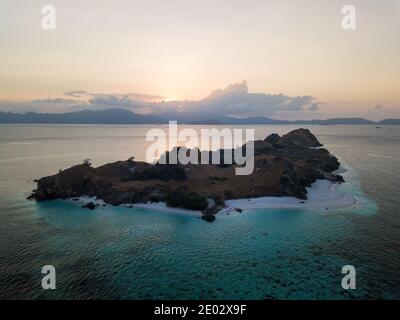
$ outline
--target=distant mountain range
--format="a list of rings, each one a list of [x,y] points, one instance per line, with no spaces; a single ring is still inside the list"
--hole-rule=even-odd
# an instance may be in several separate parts
[[[0,112],[0,123],[31,123],[54,124],[163,124],[175,119],[168,119],[165,117],[160,117],[149,115],[143,115],[137,114],[125,109],[108,109],[104,110],[86,110],[64,113],[43,113],[29,112],[24,114],[8,112]],[[294,121],[284,120],[279,120],[263,117],[236,118],[224,116],[221,116],[215,119],[200,119],[195,121],[191,119],[178,122],[189,124],[202,125],[237,124],[241,125],[250,124],[283,125],[288,124],[311,125],[400,125],[400,119],[387,119],[377,122],[361,118],[337,118],[322,120],[298,120]]]
[[[0,123],[41,123],[45,124],[49,123],[68,124],[157,124],[161,121],[155,117],[137,114],[125,109],[106,109],[104,110],[98,110],[94,111],[90,110],[86,110],[64,113],[43,113],[29,112],[24,114],[7,112],[0,112]]]

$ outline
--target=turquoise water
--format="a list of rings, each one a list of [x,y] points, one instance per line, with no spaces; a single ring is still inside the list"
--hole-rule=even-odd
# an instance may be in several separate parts
[[[219,216],[213,225],[195,217],[144,209],[102,207],[92,211],[81,209],[78,203],[62,201],[37,203],[24,200],[34,186],[32,180],[78,162],[87,157],[91,158],[95,165],[126,158],[133,154],[141,158],[146,147],[143,137],[148,128],[143,126],[18,126],[0,125],[0,298],[89,299],[97,298],[124,299],[330,299],[400,298],[400,225],[398,192],[400,171],[400,127],[387,127],[380,129],[371,126],[322,126],[308,127],[351,170],[344,175],[347,181],[341,188],[359,197],[363,206],[326,212],[299,210],[255,210],[229,216]],[[41,267],[46,264],[54,265],[57,272],[57,289],[53,291],[41,290]],[[355,265],[357,272],[357,290],[347,292],[341,288],[342,268],[346,264]],[[284,133],[294,128],[290,126],[256,126],[256,135],[260,138],[272,132]]]

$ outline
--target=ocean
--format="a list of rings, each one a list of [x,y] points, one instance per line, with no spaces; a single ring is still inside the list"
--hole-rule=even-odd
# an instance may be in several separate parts
[[[82,208],[76,203],[65,201],[38,202],[25,200],[35,186],[34,180],[52,174],[90,158],[94,166],[135,156],[136,160],[144,160],[147,145],[145,138],[147,130],[161,126],[61,125],[28,125],[0,124],[0,299],[312,299],[400,299],[400,126],[305,126],[349,169],[345,174],[346,183],[343,188],[360,198],[361,206],[329,211],[278,209],[251,210],[229,216],[220,216],[211,224],[193,216],[141,208],[103,207],[92,211]],[[41,285],[42,275],[41,270],[44,265],[53,265],[56,270],[57,286],[55,290],[43,290]],[[341,285],[344,265],[353,265],[356,270],[356,290],[344,290]],[[274,132],[283,134],[298,127],[294,126],[261,126],[254,126],[256,138],[261,139]],[[199,130],[202,126],[191,126]]]

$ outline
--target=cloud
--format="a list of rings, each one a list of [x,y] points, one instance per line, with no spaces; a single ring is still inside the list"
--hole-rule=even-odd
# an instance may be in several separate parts
[[[112,96],[100,96],[92,98],[89,101],[90,104],[95,105],[103,106],[118,107],[125,107],[130,108],[135,107],[135,101],[131,99],[126,96],[121,97],[110,95]]]
[[[292,97],[282,94],[249,93],[246,81],[241,83],[229,85],[226,89],[221,89],[213,91],[210,95],[203,99],[198,101],[178,101],[171,105],[164,105],[165,110],[164,114],[168,112],[178,116],[182,114],[194,117],[210,118],[221,116],[245,117],[254,116],[272,116],[277,113],[282,111],[295,112],[303,111],[316,108],[313,96],[302,96]],[[156,112],[163,112],[163,108],[158,107]]]
[[[114,93],[94,93],[81,90],[72,91],[64,92],[63,95],[75,98],[87,98],[96,99],[100,98],[105,100],[108,98],[112,99],[114,103],[118,103],[118,100],[128,100],[146,102],[155,102],[165,100],[166,98],[161,96],[135,93],[120,94]]]
[[[48,98],[46,99],[40,99],[32,100],[31,103],[36,104],[63,104],[61,105],[75,104],[77,100],[59,98],[51,99],[53,98]]]
[[[206,119],[217,118],[223,116],[242,117],[259,116],[270,117],[283,112],[310,112],[318,110],[318,104],[313,97],[308,95],[291,97],[283,94],[249,93],[247,82],[243,82],[228,85],[225,89],[221,89],[215,90],[209,95],[203,99],[195,101],[186,100],[184,101],[168,101],[163,97],[155,95],[151,95],[132,93],[123,94],[109,93],[94,93],[81,90],[70,91],[62,93],[69,98],[43,99],[31,101],[30,105],[32,110],[41,110],[61,112],[87,109],[91,110],[113,108],[124,108],[137,113],[150,114],[166,118],[179,120],[190,119]],[[22,109],[29,107],[29,103],[24,103]]]
[[[318,103],[313,103],[313,104],[309,106],[307,110],[310,111],[315,111],[319,110],[319,106]]]
[[[66,96],[68,96],[76,98],[82,98],[88,96],[88,92],[81,90],[77,90],[75,91],[71,91],[62,93]]]

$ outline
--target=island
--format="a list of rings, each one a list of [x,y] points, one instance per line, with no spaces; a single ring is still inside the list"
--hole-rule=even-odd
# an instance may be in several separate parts
[[[336,184],[344,181],[343,177],[335,172],[340,166],[338,159],[328,151],[308,129],[296,129],[284,135],[272,134],[261,140],[254,141],[254,170],[251,175],[235,175],[236,164],[165,164],[137,161],[133,158],[103,165],[95,168],[87,161],[64,170],[60,170],[58,174],[37,179],[37,187],[28,198],[40,201],[59,199],[76,199],[83,196],[101,199],[104,204],[116,206],[129,204],[164,203],[169,207],[201,211],[203,219],[210,222],[214,221],[216,214],[226,207],[226,201],[267,197],[293,197],[302,202],[306,200],[308,195],[307,189],[318,180],[326,180]],[[94,209],[99,205],[89,201],[83,207]],[[218,151],[223,155],[223,149]]]

